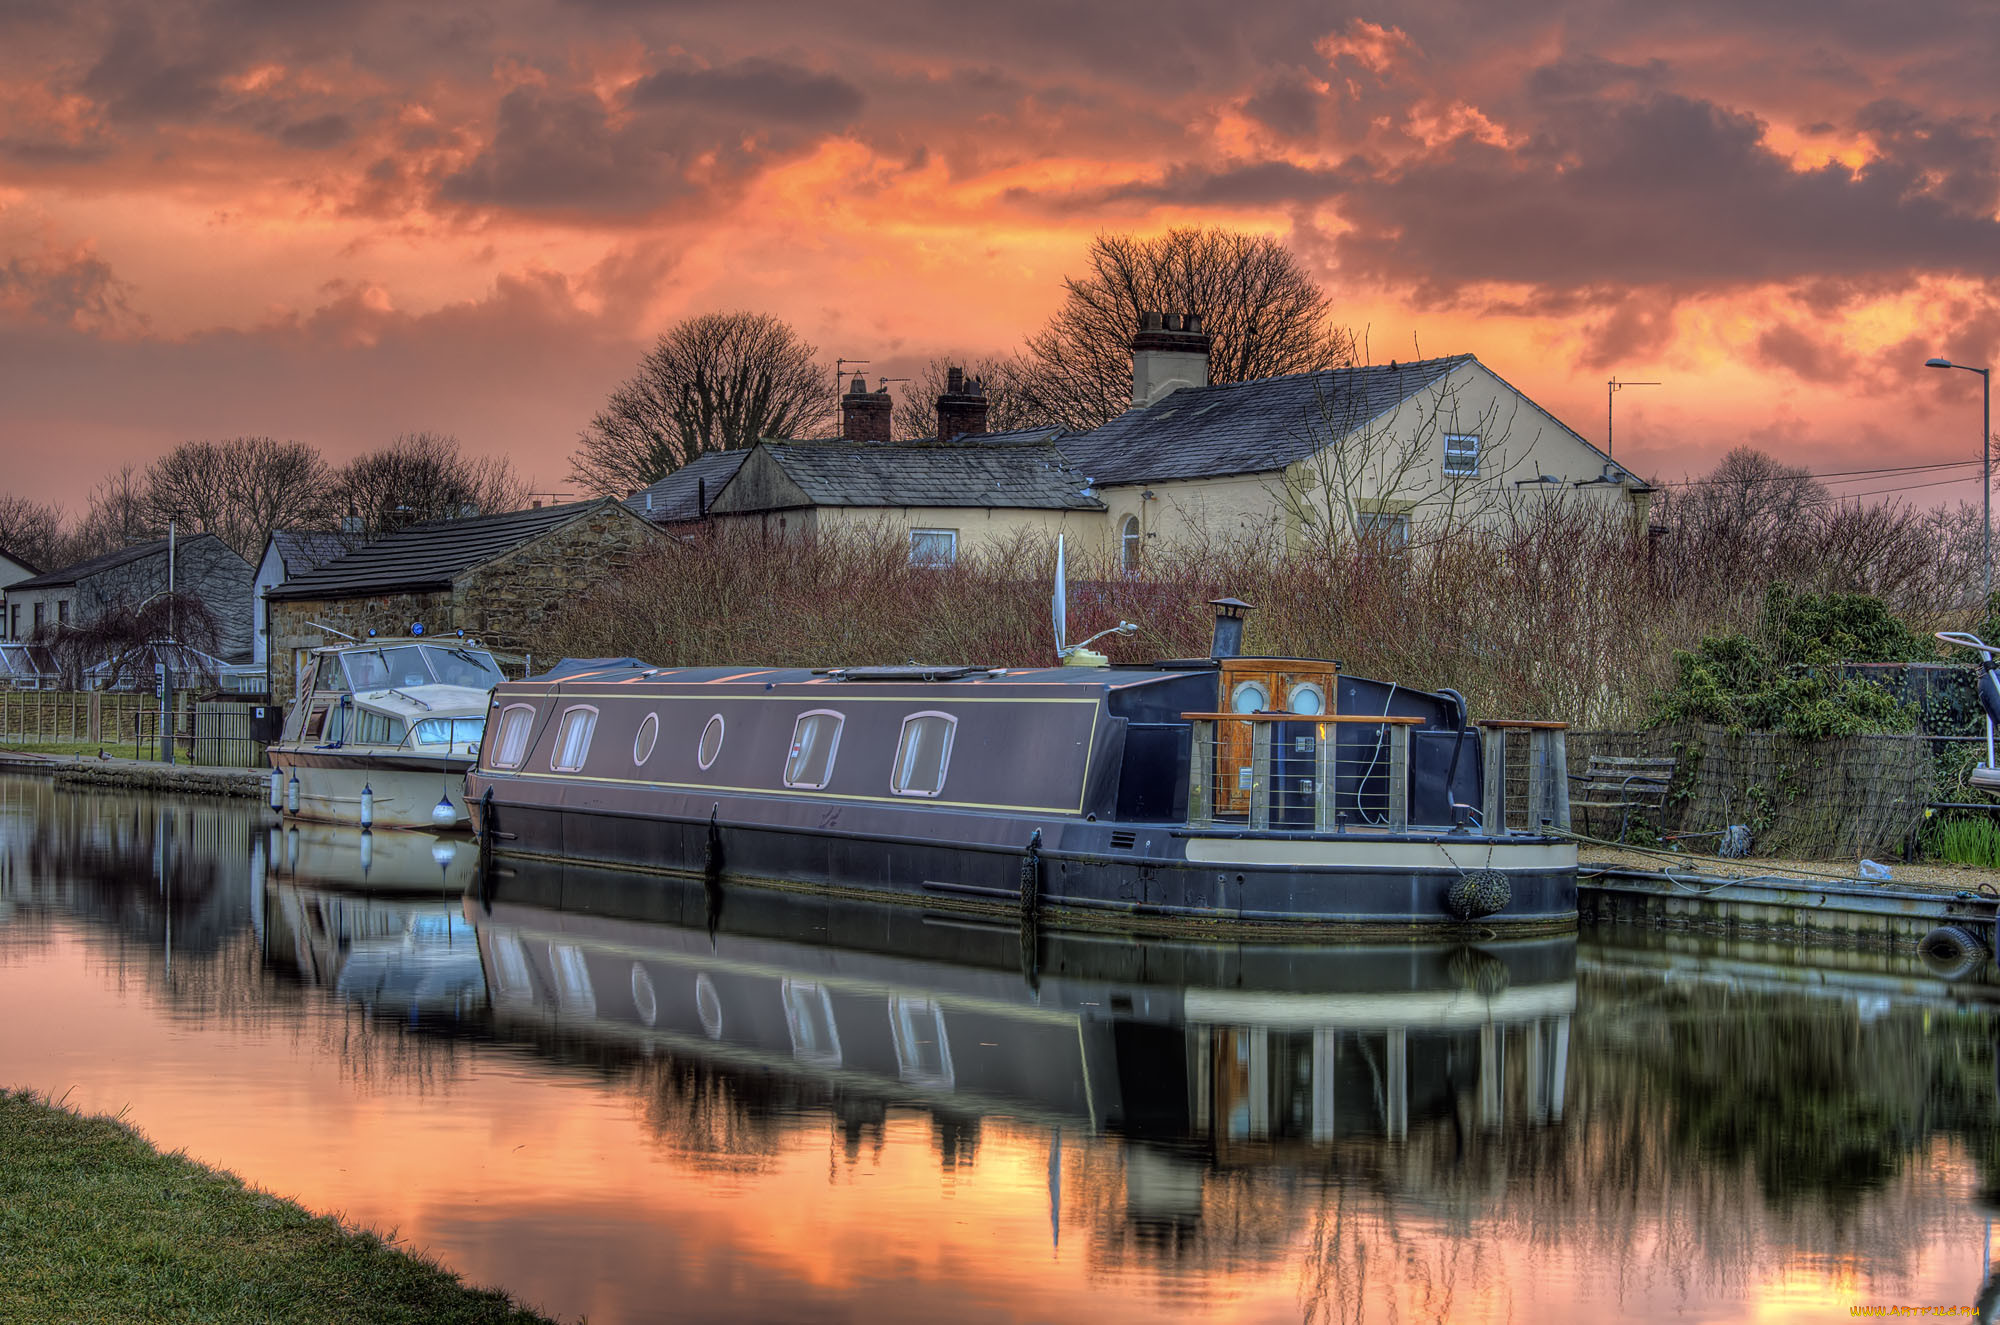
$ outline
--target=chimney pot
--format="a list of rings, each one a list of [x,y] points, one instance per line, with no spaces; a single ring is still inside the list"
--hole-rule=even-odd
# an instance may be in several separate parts
[[[955,366],[947,369],[947,380],[946,389],[948,393],[956,394],[964,389],[964,375],[962,369]]]
[[[1143,312],[1139,329],[1130,343],[1133,366],[1133,408],[1147,408],[1180,388],[1202,389],[1209,384],[1209,357],[1213,340],[1201,330],[1201,319],[1194,314]]]
[[[885,383],[879,391],[869,392],[864,378],[857,375],[840,402],[843,439],[852,442],[889,441],[893,401]]]
[[[1163,329],[1164,323],[1162,314],[1158,312],[1142,312],[1140,327],[1142,331]]]
[[[1184,320],[1184,328],[1188,333],[1199,334],[1203,331],[1201,315],[1194,313],[1188,313]]]
[[[1164,317],[1164,329],[1171,332],[1178,332],[1182,330],[1182,315],[1178,313],[1166,313]]]

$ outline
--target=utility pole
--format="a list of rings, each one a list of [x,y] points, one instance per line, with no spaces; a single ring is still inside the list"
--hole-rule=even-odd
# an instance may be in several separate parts
[[[1662,385],[1657,381],[1619,381],[1615,376],[1607,382],[1607,430],[1605,451],[1608,457],[1613,454],[1613,402],[1616,392],[1625,387]]]

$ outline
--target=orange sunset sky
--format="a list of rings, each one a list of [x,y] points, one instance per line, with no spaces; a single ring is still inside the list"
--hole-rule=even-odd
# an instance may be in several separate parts
[[[1469,350],[1601,445],[1608,376],[1664,382],[1618,396],[1618,456],[1662,480],[1699,472],[1740,441],[1825,472],[1978,457],[1979,381],[1921,367],[1931,353],[1982,366],[2000,357],[1999,9],[1965,0],[1910,9],[1873,0],[1485,5],[1429,0],[1389,7],[1254,3],[744,4],[586,0],[271,3],[266,0],[0,0],[0,490],[77,507],[104,472],[189,439],[261,434],[314,442],[335,462],[418,428],[455,432],[472,452],[505,454],[544,491],[564,492],[575,435],[656,333],[689,312],[748,307],[788,319],[823,357],[868,358],[870,375],[905,376],[932,356],[1004,353],[1048,315],[1091,234],[1203,222],[1271,233],[1293,246],[1379,360]],[[1977,465],[1843,480],[1839,492],[1976,501]]]

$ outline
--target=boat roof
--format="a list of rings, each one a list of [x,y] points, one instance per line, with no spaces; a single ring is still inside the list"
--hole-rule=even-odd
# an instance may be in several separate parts
[[[430,718],[484,717],[488,706],[490,691],[461,686],[434,683],[417,686],[396,687],[355,693],[355,700],[373,709],[394,714],[414,722]]]
[[[664,668],[632,665],[632,660],[618,659],[601,668],[580,667],[536,677],[529,684],[568,687],[578,685],[610,685],[739,686],[767,689],[779,686],[843,686],[889,682],[952,686],[1017,685],[1060,686],[1073,689],[1105,690],[1152,683],[1168,678],[1215,670],[1212,660],[1173,661],[1149,666],[1002,668],[913,664],[901,666],[822,669],[717,666]]]

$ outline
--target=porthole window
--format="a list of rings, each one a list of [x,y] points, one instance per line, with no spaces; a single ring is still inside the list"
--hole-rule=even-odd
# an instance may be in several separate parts
[[[723,1031],[723,1012],[718,993],[709,974],[703,972],[696,975],[695,984],[695,1000],[697,1013],[705,1033],[712,1039],[720,1039]]]
[[[1252,681],[1245,681],[1237,684],[1231,694],[1231,711],[1238,714],[1252,714],[1268,710],[1270,702],[1269,691],[1263,683]]]
[[[642,1022],[649,1027],[657,1022],[658,1006],[657,994],[649,972],[639,962],[634,962],[631,969],[631,984],[634,1008]]]
[[[635,737],[633,752],[633,761],[636,766],[645,764],[653,753],[657,740],[659,725],[658,715],[649,713],[642,722]]]
[[[703,730],[698,746],[698,766],[703,770],[709,769],[718,757],[724,740],[725,724],[722,715],[716,713],[708,721]]]
[[[534,715],[534,706],[521,704],[507,707],[500,716],[498,735],[494,745],[493,764],[495,768],[519,768],[527,753]]]
[[[595,708],[587,706],[575,706],[563,711],[550,767],[555,772],[575,772],[581,770],[587,757],[598,714]]]
[[[940,794],[946,777],[957,718],[941,712],[925,712],[909,716],[904,720],[892,774],[891,790],[897,795],[934,796]]]
[[[1287,701],[1288,712],[1309,716],[1318,716],[1325,712],[1325,699],[1323,690],[1316,683],[1304,682],[1292,686]]]
[[[829,783],[841,730],[844,723],[843,715],[829,710],[815,710],[801,715],[797,720],[784,771],[785,786],[801,789],[822,789]]]

